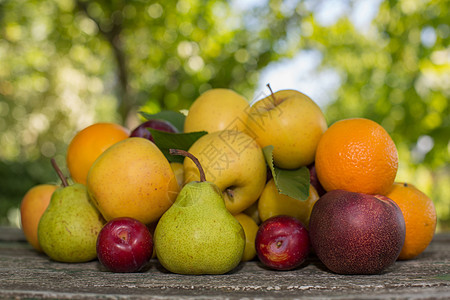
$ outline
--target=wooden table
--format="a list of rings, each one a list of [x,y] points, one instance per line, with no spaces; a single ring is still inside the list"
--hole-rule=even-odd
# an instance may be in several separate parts
[[[52,261],[42,254],[36,252],[26,243],[22,233],[19,229],[0,227],[0,298],[31,298],[84,299],[210,299],[240,299],[307,298],[370,299],[450,299],[450,233],[436,235],[429,248],[416,259],[409,261],[398,261],[382,274],[361,276],[339,275],[329,272],[314,255],[300,268],[293,271],[274,271],[263,268],[257,261],[243,263],[235,270],[229,274],[217,276],[191,276],[172,274],[164,270],[155,259],[144,272],[123,274],[107,272],[103,269],[98,261],[77,264],[59,263]]]

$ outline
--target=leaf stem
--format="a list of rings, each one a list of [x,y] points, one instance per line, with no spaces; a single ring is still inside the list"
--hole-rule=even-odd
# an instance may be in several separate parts
[[[200,182],[205,182],[206,180],[205,172],[204,172],[203,168],[200,163],[198,159],[192,154],[184,150],[178,149],[169,149],[169,153],[172,155],[179,155],[183,156],[188,157],[194,162],[198,169],[200,174]]]

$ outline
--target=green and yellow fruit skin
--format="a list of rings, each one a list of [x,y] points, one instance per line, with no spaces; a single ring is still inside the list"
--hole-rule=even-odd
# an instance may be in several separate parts
[[[74,263],[91,261],[97,257],[96,250],[96,246],[97,236],[105,222],[100,213],[88,198],[86,187],[81,184],[74,184],[67,187],[57,189],[53,194],[49,205],[40,220],[38,227],[38,240],[44,253],[48,255],[53,260],[61,262],[69,262]]]
[[[190,182],[182,189],[176,201],[167,212],[163,214],[156,227],[154,235],[154,240],[157,257],[162,266],[173,273],[194,275],[211,274],[223,274],[233,270],[240,262],[245,248],[245,233],[239,222],[227,211],[220,191],[213,183],[206,182]]]

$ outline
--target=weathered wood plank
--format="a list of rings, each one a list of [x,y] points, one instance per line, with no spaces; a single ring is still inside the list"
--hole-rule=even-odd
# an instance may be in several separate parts
[[[58,263],[35,251],[26,243],[19,229],[0,228],[0,298],[108,299],[118,299],[122,298],[135,299],[194,299],[203,298],[226,299],[253,298],[269,299],[278,298],[317,298],[380,299],[390,298],[401,299],[450,299],[450,234],[437,235],[427,250],[416,259],[409,261],[398,261],[381,275],[347,276],[330,273],[313,255],[300,269],[284,272],[267,270],[256,261],[241,264],[238,268],[229,274],[217,276],[189,276],[172,274],[164,270],[156,260],[152,260],[143,273],[121,274],[108,272],[102,268],[98,261],[78,264]]]

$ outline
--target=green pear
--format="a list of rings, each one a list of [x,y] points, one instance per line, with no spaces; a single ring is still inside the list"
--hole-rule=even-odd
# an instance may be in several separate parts
[[[201,174],[201,182],[195,181],[188,183],[183,187],[174,203],[161,217],[154,232],[154,242],[157,257],[162,266],[173,273],[197,275],[206,274],[224,274],[234,269],[241,261],[245,245],[245,235],[241,225],[226,208],[222,193],[216,185],[205,180],[204,173],[195,157],[184,151],[172,149],[171,153],[188,156],[194,160],[198,166]]]
[[[49,205],[43,214],[39,222],[38,229],[38,240],[44,253],[48,255],[52,260],[63,262],[84,262],[92,260],[97,257],[96,250],[96,245],[97,237],[105,222],[100,213],[89,199],[85,185],[81,184],[74,184],[69,186],[65,180],[63,180],[63,187],[58,188],[52,195]]]

